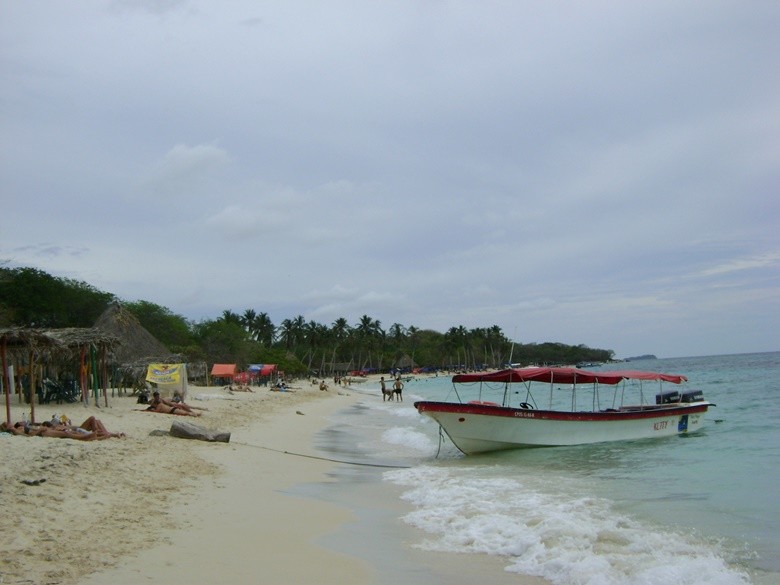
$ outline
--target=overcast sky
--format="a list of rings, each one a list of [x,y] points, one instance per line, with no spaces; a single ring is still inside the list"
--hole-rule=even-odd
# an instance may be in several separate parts
[[[374,1],[0,0],[0,261],[82,281],[127,300],[148,300],[195,321],[218,318],[223,310],[267,312],[275,324],[298,315],[329,325],[340,316],[353,325],[366,313],[387,329],[394,323],[445,332],[450,326],[501,327],[507,336],[523,343],[554,341],[615,350],[618,358],[647,353],[665,357],[780,350],[780,1],[746,1]]]

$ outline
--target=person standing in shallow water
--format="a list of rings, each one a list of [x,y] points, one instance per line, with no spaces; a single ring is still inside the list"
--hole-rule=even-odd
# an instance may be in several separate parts
[[[383,400],[384,401],[388,400],[392,401],[393,397],[393,391],[387,389],[384,377],[382,376],[380,379],[380,383]]]
[[[393,390],[395,397],[396,401],[403,401],[402,395],[403,385],[402,381],[401,381],[400,377],[397,377],[394,383]]]

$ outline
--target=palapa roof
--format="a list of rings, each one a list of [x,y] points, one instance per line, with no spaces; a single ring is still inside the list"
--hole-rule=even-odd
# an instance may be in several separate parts
[[[400,368],[413,368],[417,366],[413,359],[407,354],[403,354],[394,362],[393,367]]]
[[[4,343],[8,349],[26,348],[35,347],[42,345],[51,345],[54,341],[44,335],[43,330],[30,328],[18,327],[9,327],[0,329],[0,342]]]
[[[43,329],[13,327],[0,329],[0,341],[4,343],[7,349],[12,352],[22,352],[33,351],[38,354],[57,355],[67,355],[77,352],[81,347],[90,345],[109,350],[119,344],[119,339],[113,335],[94,328],[77,328]]]
[[[120,365],[132,367],[144,367],[150,363],[158,362],[167,363],[176,363],[182,360],[179,354],[172,354],[168,348],[141,325],[138,319],[130,312],[117,303],[112,303],[95,323],[95,328],[118,338],[118,343],[113,350],[114,361]]]

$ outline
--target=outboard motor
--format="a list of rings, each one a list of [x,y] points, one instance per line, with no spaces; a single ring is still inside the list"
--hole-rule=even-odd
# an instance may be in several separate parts
[[[694,390],[682,393],[680,402],[687,403],[699,402],[704,401],[703,395],[703,391],[699,390]]]
[[[674,390],[658,394],[656,394],[656,404],[666,404],[679,403],[681,399],[680,391]]]

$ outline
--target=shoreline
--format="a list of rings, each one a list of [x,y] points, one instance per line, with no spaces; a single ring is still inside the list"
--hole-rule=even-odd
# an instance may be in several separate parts
[[[217,582],[369,583],[373,581],[370,566],[358,559],[329,551],[313,542],[352,517],[348,510],[290,494],[290,490],[299,483],[326,480],[325,473],[336,464],[322,459],[307,458],[307,454],[319,456],[310,449],[313,434],[326,424],[330,413],[345,406],[350,397],[344,392],[322,399],[317,394],[297,403],[294,409],[287,409],[234,432],[228,445],[204,453],[204,457],[219,468],[217,475],[207,478],[190,498],[174,505],[173,514],[186,518],[186,526],[165,530],[160,541],[140,555],[127,559],[114,569],[94,574],[79,582],[85,585],[105,583],[133,585],[142,582],[210,584]]]
[[[66,414],[77,424],[92,414],[103,421],[110,431],[127,433],[125,438],[90,442],[1,434],[0,501],[10,528],[0,538],[0,583],[34,582],[67,585],[162,583],[212,584],[217,582],[244,582],[390,585],[397,582],[466,584],[489,577],[493,583],[533,584],[544,581],[504,572],[500,558],[425,552],[411,546],[423,537],[399,518],[406,508],[395,487],[382,482],[343,481],[344,464],[329,460],[327,452],[314,444],[316,435],[334,424],[330,416],[376,394],[381,401],[377,382],[370,378],[350,388],[333,388],[324,393],[303,379],[293,392],[279,393],[260,386],[252,393],[228,393],[223,388],[191,386],[188,403],[205,409],[202,417],[182,419],[208,428],[232,433],[229,444],[176,439],[167,434],[174,416],[143,412],[133,397],[109,397],[109,406],[41,405],[35,411],[41,421],[55,414]],[[47,479],[35,487],[20,483],[23,478]],[[340,498],[329,498],[325,492],[340,491]],[[21,419],[21,406],[14,405],[13,414]]]
[[[91,575],[112,571],[117,580],[127,563],[149,564],[149,556],[160,544],[181,542],[181,538],[201,523],[215,520],[207,517],[217,494],[224,493],[227,485],[247,469],[256,469],[258,496],[250,503],[270,512],[284,504],[278,492],[297,482],[319,479],[330,463],[306,459],[306,466],[298,465],[278,453],[256,449],[251,458],[266,461],[265,465],[247,465],[246,448],[238,443],[267,438],[267,445],[291,450],[310,451],[310,436],[326,423],[325,415],[348,401],[347,390],[333,389],[326,393],[303,382],[292,392],[273,392],[261,386],[253,392],[228,393],[224,388],[191,386],[187,402],[204,410],[201,417],[183,417],[145,412],[133,396],[109,397],[109,407],[81,404],[37,405],[36,418],[39,422],[64,413],[77,425],[91,415],[101,419],[110,431],[126,433],[126,437],[95,441],[16,436],[0,432],[0,501],[7,529],[0,533],[0,583],[54,583],[64,585],[89,582]],[[231,443],[211,443],[173,438],[167,433],[173,420],[182,420],[215,430],[232,432]],[[307,543],[315,535],[348,517],[344,511],[312,509],[310,519],[300,525],[300,537]],[[231,526],[224,524],[216,526],[228,540],[217,540],[214,545],[227,551],[236,546],[230,541]],[[12,403],[12,420],[21,420],[26,407]],[[275,542],[269,542],[264,550],[284,552]],[[205,564],[203,559],[194,559],[192,568]],[[272,525],[277,533],[284,523],[278,521]],[[160,575],[149,574],[148,579],[155,582]],[[177,559],[187,551],[175,549]],[[356,562],[353,570],[362,576],[361,570]],[[138,582],[137,574],[126,582]]]

